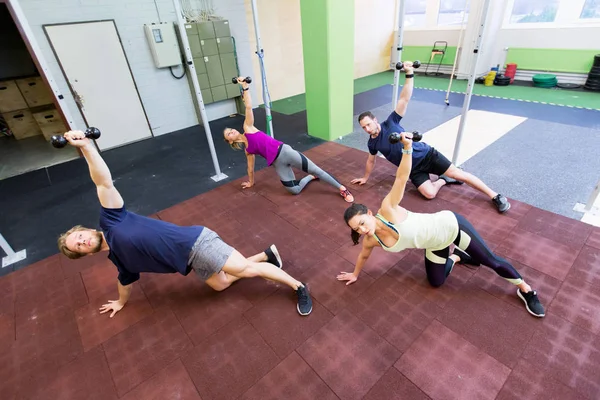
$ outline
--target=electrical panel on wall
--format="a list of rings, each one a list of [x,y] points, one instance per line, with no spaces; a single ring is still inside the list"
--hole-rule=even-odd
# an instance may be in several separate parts
[[[157,68],[163,68],[173,66],[181,65],[182,61],[178,41],[176,36],[174,24],[171,22],[163,22],[161,23],[144,24],[144,28],[154,61]]]

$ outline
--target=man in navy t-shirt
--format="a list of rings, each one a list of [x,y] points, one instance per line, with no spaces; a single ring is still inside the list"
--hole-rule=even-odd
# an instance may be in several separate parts
[[[439,153],[436,149],[421,141],[413,143],[412,164],[410,179],[424,197],[433,200],[443,185],[451,183],[463,184],[463,182],[487,195],[501,214],[509,210],[510,204],[506,197],[493,191],[477,177],[454,166],[443,154]],[[369,111],[359,114],[358,121],[362,128],[370,137],[368,143],[369,155],[364,176],[351,181],[352,183],[362,185],[366,183],[375,165],[376,156],[379,152],[389,161],[398,167],[402,158],[402,143],[389,143],[389,137],[391,133],[405,131],[400,122],[406,112],[408,104],[412,95],[413,88],[414,74],[411,62],[404,62],[404,69],[406,76],[406,80],[394,111],[380,124],[375,116]],[[440,179],[432,182],[428,174],[438,175]]]
[[[244,257],[209,228],[202,226],[180,226],[168,222],[141,216],[127,210],[120,194],[114,186],[110,171],[91,140],[87,139],[82,131],[69,131],[64,136],[71,145],[80,148],[88,164],[91,177],[96,187],[101,207],[99,224],[102,231],[75,226],[58,238],[58,246],[61,252],[71,259],[75,259],[102,251],[108,251],[108,257],[118,269],[117,285],[119,300],[111,300],[100,308],[100,313],[111,312],[110,317],[123,308],[130,296],[132,283],[138,280],[141,272],[189,274],[192,270],[211,287],[218,291],[224,290],[239,278],[260,277],[285,284],[295,290],[298,297],[297,311],[302,315],[308,315],[312,310],[312,301],[307,287],[282,270],[282,261],[276,247],[272,245],[263,252],[248,258]]]

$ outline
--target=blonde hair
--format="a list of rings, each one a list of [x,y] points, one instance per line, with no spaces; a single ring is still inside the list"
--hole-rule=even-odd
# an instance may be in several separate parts
[[[76,225],[70,229],[66,232],[60,235],[58,239],[58,245],[59,251],[67,257],[71,259],[77,259],[83,257],[85,254],[78,253],[71,250],[67,247],[66,242],[67,238],[71,233],[82,230],[86,230],[88,229],[80,225]]]
[[[225,137],[224,140],[224,141],[228,143],[232,149],[237,150],[239,151],[244,150],[244,143],[240,142],[234,142],[230,143]],[[225,133],[228,129],[232,129],[233,128],[226,127],[223,132],[225,135]]]

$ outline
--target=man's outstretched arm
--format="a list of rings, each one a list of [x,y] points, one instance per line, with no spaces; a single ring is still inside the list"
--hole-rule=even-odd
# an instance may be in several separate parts
[[[398,115],[404,118],[407,108],[408,104],[412,96],[414,84],[414,77],[405,77],[405,83],[400,94],[400,97],[397,103],[395,110]],[[412,62],[405,62],[404,65],[405,75],[414,75],[414,71],[412,66]]]
[[[120,194],[114,186],[109,168],[98,152],[92,140],[86,138],[84,133],[80,131],[68,131],[64,136],[72,146],[80,148],[87,162],[92,180],[96,186],[99,200],[102,206],[106,208],[119,208],[123,207],[124,202]]]

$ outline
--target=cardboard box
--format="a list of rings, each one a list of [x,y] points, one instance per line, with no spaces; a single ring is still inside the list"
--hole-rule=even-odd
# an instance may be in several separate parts
[[[61,135],[68,131],[57,109],[53,107],[43,110],[37,111],[33,109],[33,116],[42,132],[43,135],[48,142],[53,135]]]
[[[53,104],[53,96],[50,90],[46,85],[41,77],[24,78],[16,80],[16,83],[27,103],[30,108],[44,105]]]
[[[41,134],[41,131],[34,117],[29,109],[24,109],[1,114],[8,125],[14,137],[19,140]]]
[[[9,112],[17,110],[26,109],[28,106],[15,81],[10,80],[0,82],[0,113]]]

